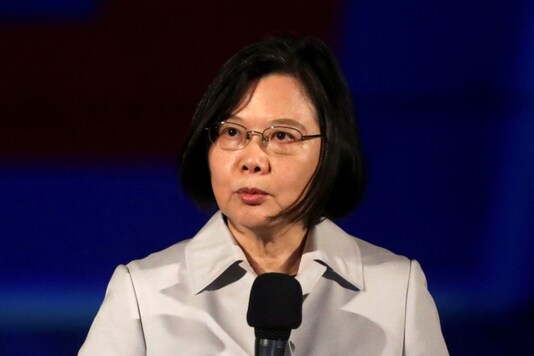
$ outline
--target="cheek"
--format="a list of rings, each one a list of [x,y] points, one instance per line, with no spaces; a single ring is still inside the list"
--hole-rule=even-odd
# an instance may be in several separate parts
[[[212,186],[213,191],[217,199],[218,187],[219,186],[218,182],[221,176],[220,167],[220,165],[216,163],[220,162],[220,159],[218,159],[216,154],[214,154],[212,149],[210,149],[208,153],[208,162],[209,166],[210,178]]]
[[[222,175],[223,170],[225,166],[221,163],[225,161],[225,160],[222,156],[220,151],[218,150],[212,146],[208,152],[208,161],[211,177],[213,181],[214,178],[218,180]]]
[[[304,189],[312,178],[315,173],[319,163],[320,157],[320,148],[312,150],[312,152],[301,162],[302,166],[297,176],[301,189]]]
[[[320,158],[321,145],[314,145],[299,159],[300,167],[300,175],[307,176],[305,177],[311,178],[317,168]]]
[[[285,162],[277,167],[279,172],[277,179],[281,184],[285,191],[290,191],[298,195],[306,186],[311,179],[316,169],[318,162],[318,156],[306,156],[298,159],[293,158],[291,162]]]
[[[215,161],[213,155],[211,148],[208,152],[208,165],[210,177],[212,180],[214,172],[218,172],[217,171],[216,167],[214,167],[214,163]]]
[[[229,183],[231,179],[230,174],[230,165],[227,157],[222,157],[221,153],[217,150],[211,149],[208,154],[208,159],[212,189],[216,199],[218,203],[219,202],[224,199],[224,194],[226,194]]]

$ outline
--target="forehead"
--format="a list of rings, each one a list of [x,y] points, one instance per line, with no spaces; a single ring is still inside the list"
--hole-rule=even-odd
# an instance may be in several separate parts
[[[280,125],[300,126],[304,128],[317,126],[317,117],[315,108],[308,96],[302,84],[294,77],[290,75],[278,74],[272,74],[262,78],[249,89],[242,103],[237,109],[233,111],[230,117],[235,121],[246,126],[255,125],[261,125],[265,126]]]

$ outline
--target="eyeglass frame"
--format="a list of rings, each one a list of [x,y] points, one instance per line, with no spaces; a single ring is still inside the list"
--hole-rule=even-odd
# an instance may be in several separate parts
[[[300,130],[294,127],[281,125],[276,125],[270,126],[266,128],[262,131],[250,130],[243,125],[230,121],[220,121],[214,123],[205,129],[208,133],[209,140],[214,144],[224,150],[231,151],[236,151],[244,149],[251,141],[253,135],[257,135],[261,137],[261,141],[264,143],[269,143],[270,138],[264,134],[267,130],[271,130],[277,128],[286,128],[291,129],[297,131],[300,135],[300,139],[292,141],[290,142],[293,143],[299,142],[315,138],[321,137],[324,135],[320,134],[304,135]],[[241,127],[245,130],[245,138],[243,146],[235,149],[227,149],[220,147],[217,143],[217,139],[214,141],[210,131],[216,126],[225,124],[230,124],[235,125]]]

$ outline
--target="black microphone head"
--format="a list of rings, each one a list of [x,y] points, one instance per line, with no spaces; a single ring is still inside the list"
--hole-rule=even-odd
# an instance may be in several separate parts
[[[302,320],[302,304],[303,300],[302,289],[299,282],[294,278],[285,274],[277,273],[265,273],[258,276],[252,285],[247,315],[247,321],[249,325],[255,328],[256,337],[260,338],[278,340],[288,340],[291,330],[299,327]]]

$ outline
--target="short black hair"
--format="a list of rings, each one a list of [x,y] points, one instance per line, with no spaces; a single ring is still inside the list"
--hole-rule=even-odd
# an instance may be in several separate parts
[[[295,77],[302,85],[315,108],[322,138],[320,159],[316,170],[301,198],[278,216],[294,221],[301,220],[308,226],[316,224],[325,218],[335,218],[343,216],[353,209],[362,198],[365,182],[364,162],[356,122],[351,94],[337,60],[327,46],[320,40],[314,37],[275,36],[266,38],[239,51],[224,64],[206,91],[197,108],[187,135],[180,165],[181,181],[184,190],[201,208],[213,208],[216,204],[211,184],[208,157],[210,142],[205,128],[230,116],[243,101],[249,91],[261,78],[271,74],[283,74]]]

